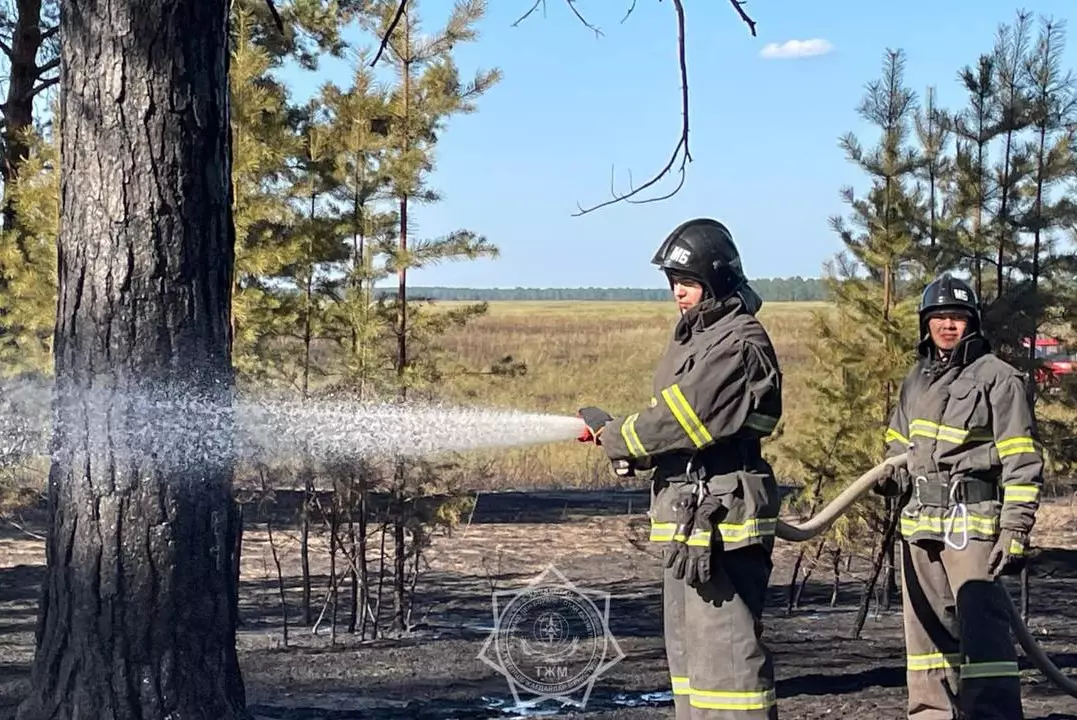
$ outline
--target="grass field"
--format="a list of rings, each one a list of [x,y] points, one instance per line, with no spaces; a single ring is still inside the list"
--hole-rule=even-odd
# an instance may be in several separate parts
[[[488,314],[451,333],[444,342],[450,358],[470,368],[484,368],[507,356],[527,364],[526,374],[517,378],[475,374],[457,376],[443,392],[449,399],[462,404],[572,415],[580,406],[597,405],[617,415],[644,407],[652,394],[652,375],[678,317],[673,302],[535,302],[491,302]],[[569,487],[616,484],[602,453],[591,447],[568,443],[467,455],[468,485],[481,485],[483,479],[502,487]],[[829,308],[825,302],[767,303],[759,315],[772,337],[785,377],[785,426],[795,426],[797,416],[810,411],[805,382],[811,374],[813,361],[804,344],[811,338],[814,315]],[[438,307],[450,308],[455,303],[439,303]]]

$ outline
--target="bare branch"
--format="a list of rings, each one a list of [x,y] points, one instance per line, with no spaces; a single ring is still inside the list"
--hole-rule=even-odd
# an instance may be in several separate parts
[[[35,96],[47,89],[57,84],[59,81],[59,77],[55,77],[43,81],[33,89],[32,94]]]
[[[56,36],[59,32],[59,25],[54,25],[41,34],[41,41],[45,42],[52,38],[55,34]]]
[[[0,522],[4,522],[31,538],[38,540],[46,540],[46,538],[36,533],[30,531],[21,524],[7,517],[0,515]]]
[[[545,15],[545,0],[535,0],[530,9],[526,12],[512,24],[512,27],[517,27],[521,22],[525,20],[541,6]]]
[[[0,40],[0,49],[8,58],[10,60],[12,56],[12,50],[9,45],[7,45],[4,41]]]
[[[575,5],[576,0],[566,0],[567,3],[572,11],[580,22],[587,28],[592,30],[597,35],[595,37],[602,36],[602,32],[596,27],[589,23],[582,15]]]
[[[274,4],[273,0],[265,0],[274,22],[278,30],[283,37],[285,34],[285,29],[283,20]]]
[[[578,204],[579,211],[572,215],[577,217],[622,201],[639,204],[667,199],[680,190],[685,180],[685,167],[692,159],[689,147],[689,92],[686,57],[685,26],[685,16],[682,0],[672,0],[677,15],[678,33],[678,56],[681,80],[681,98],[682,120],[680,137],[669,159],[663,168],[644,184],[624,194],[618,194],[613,190],[611,181],[611,194],[614,198],[585,209]],[[654,185],[669,173],[677,162],[680,157],[679,173],[681,177],[676,187],[665,195],[641,201],[631,199],[641,192]]]
[[[40,78],[47,73],[59,67],[60,63],[60,59],[57,57],[44,64],[37,69],[37,77]]]
[[[391,37],[404,14],[407,8],[408,0],[400,0],[394,15],[384,35],[381,40],[379,48],[370,65],[372,67],[376,65],[390,41]]]
[[[630,16],[636,8],[636,0],[632,0],[631,4],[621,21],[622,25]]]
[[[730,2],[742,20],[748,27],[750,32],[753,37],[757,37],[756,28],[756,23],[747,13],[744,9],[744,5],[747,5],[747,0],[730,0]]]

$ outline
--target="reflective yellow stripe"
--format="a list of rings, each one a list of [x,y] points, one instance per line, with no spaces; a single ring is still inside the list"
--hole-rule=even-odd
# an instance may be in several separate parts
[[[1033,454],[1037,453],[1037,449],[1036,444],[1033,438],[1028,436],[1019,436],[1000,440],[995,443],[999,454],[999,458],[1003,458],[1023,453],[1029,453]]]
[[[924,437],[952,444],[959,445],[967,441],[989,441],[993,439],[992,435],[985,429],[965,430],[957,427],[947,426],[923,419],[914,419],[909,423],[910,437]]]
[[[773,432],[778,422],[777,418],[760,413],[753,412],[749,414],[744,423],[744,426],[762,433],[768,435]]]
[[[635,412],[626,418],[621,427],[621,436],[625,443],[629,454],[634,457],[638,457],[646,454],[645,449],[635,429],[635,424],[639,414]]]
[[[713,441],[713,438],[688,403],[680,389],[678,383],[662,390],[661,394],[670,410],[682,428],[695,445],[700,448]]]
[[[690,693],[690,705],[699,708],[721,710],[759,710],[771,707],[776,704],[776,695],[773,689],[757,691],[717,691],[692,689]]]
[[[1037,502],[1040,491],[1040,487],[1036,485],[1011,485],[1004,487],[1004,493],[1003,502]]]
[[[667,542],[672,541],[676,530],[676,524],[672,522],[652,522],[649,540],[653,542]]]
[[[950,532],[961,533],[966,531],[975,532],[985,535],[995,535],[998,530],[998,519],[993,517],[976,515],[970,513],[967,519],[967,526],[964,517],[957,517],[953,519]],[[943,533],[945,525],[945,519],[941,517],[920,516],[916,518],[902,517],[900,523],[902,536],[910,536],[919,532]]]
[[[774,536],[776,532],[777,518],[756,518],[740,523],[719,523],[718,529],[723,541],[727,543],[736,543],[751,539]],[[676,523],[670,522],[652,522],[649,539],[653,542],[680,541],[692,546],[708,546],[711,542],[711,532],[695,530],[688,538],[676,533]]]
[[[960,675],[962,679],[990,678],[1003,677],[1019,677],[1019,667],[1017,662],[1011,661],[994,661],[990,662],[967,663],[960,666]]]
[[[675,676],[671,675],[671,685],[673,694],[678,695],[687,695],[690,691],[689,678],[686,676]]]
[[[729,543],[741,542],[749,539],[767,537],[775,535],[777,522],[777,518],[756,518],[743,523],[719,523],[719,530],[724,542]]]
[[[1016,539],[1011,539],[1010,545],[1008,551],[1009,555],[1016,556],[1023,555],[1025,549],[1023,543],[1022,543]]]
[[[956,668],[960,666],[962,659],[961,653],[946,654],[939,652],[931,653],[907,655],[907,669],[911,671],[921,671]]]
[[[884,442],[889,443],[889,442],[896,441],[904,445],[908,445],[910,440],[893,428],[888,428],[884,438]]]

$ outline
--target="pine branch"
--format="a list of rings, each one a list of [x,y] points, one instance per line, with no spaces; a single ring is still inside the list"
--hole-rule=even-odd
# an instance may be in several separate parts
[[[374,67],[382,55],[389,43],[392,35],[403,16],[407,8],[408,0],[400,0],[393,17],[380,43],[379,48],[372,61],[369,66]]]

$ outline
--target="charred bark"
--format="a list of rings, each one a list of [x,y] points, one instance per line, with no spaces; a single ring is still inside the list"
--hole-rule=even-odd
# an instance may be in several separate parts
[[[56,392],[53,455],[48,492],[47,571],[40,602],[31,693],[18,710],[18,720],[135,719],[227,720],[248,717],[235,646],[236,607],[232,555],[237,520],[232,497],[230,310],[234,246],[231,200],[226,0],[88,0],[64,5],[61,21],[61,220],[58,251],[59,295],[55,344]]]

